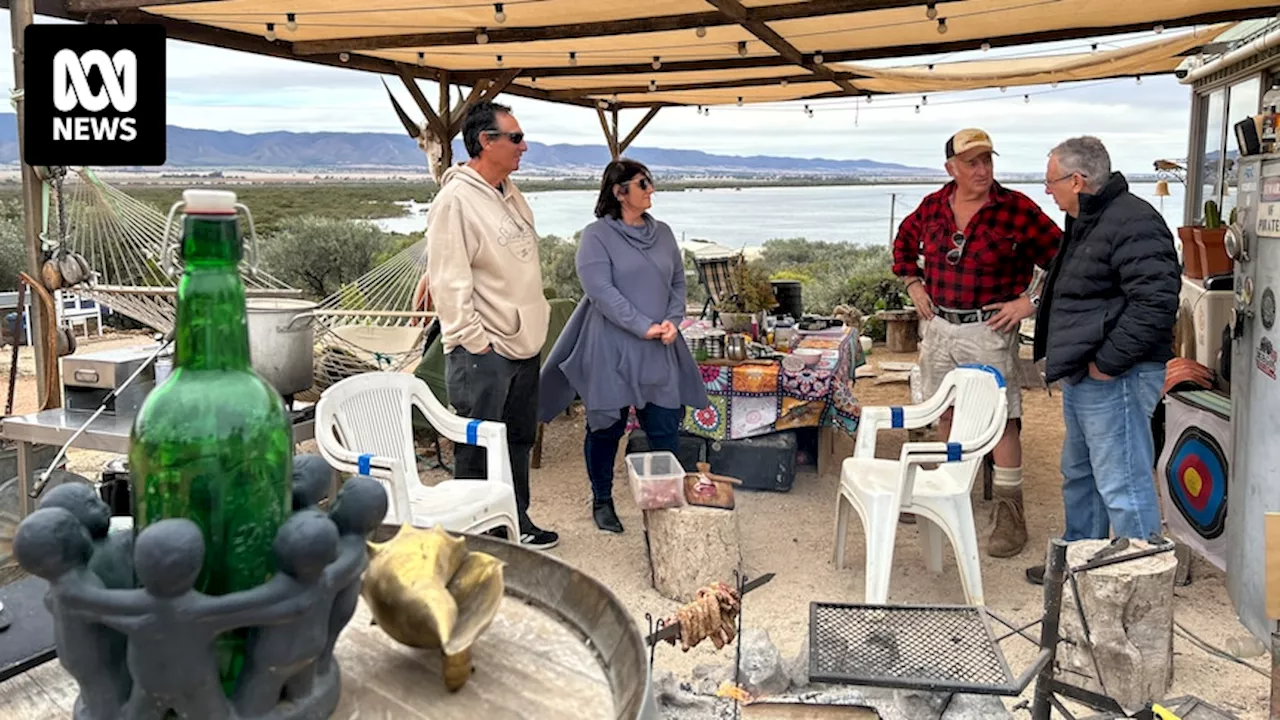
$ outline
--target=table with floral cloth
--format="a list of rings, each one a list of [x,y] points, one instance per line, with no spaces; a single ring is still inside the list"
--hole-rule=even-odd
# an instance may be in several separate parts
[[[797,347],[821,350],[823,354],[817,363],[794,373],[783,368],[779,362],[726,365],[700,364],[699,368],[710,400],[709,408],[687,408],[683,429],[687,432],[714,440],[747,438],[797,428],[830,425],[853,435],[856,431],[861,408],[853,392],[856,367],[865,363],[860,344],[850,327],[840,327],[816,332],[800,332]],[[686,321],[681,328],[708,327],[706,321]]]

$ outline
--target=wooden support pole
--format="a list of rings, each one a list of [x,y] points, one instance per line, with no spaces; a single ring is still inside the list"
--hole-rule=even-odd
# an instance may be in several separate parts
[[[415,79],[406,72],[402,70],[399,75],[417,105],[426,118],[429,127],[438,137],[443,137],[447,130],[439,115],[434,110],[417,84]]]
[[[450,73],[442,70],[440,80],[440,91],[439,114],[443,131],[440,138],[442,146],[442,165],[446,170],[453,165],[452,140],[456,133],[450,132],[453,120],[450,102]]]
[[[15,93],[19,93],[15,103],[18,145],[21,175],[24,236],[29,275],[40,278],[43,255],[40,237],[40,219],[42,215],[40,196],[41,181],[33,167],[25,162],[23,151],[23,140],[25,136],[25,102],[20,94],[24,87],[25,29],[32,24],[34,0],[12,0],[9,4]],[[50,377],[46,359],[48,340],[44,333],[43,310],[36,302],[32,302],[29,322],[32,329],[32,346],[34,350],[38,404],[41,409],[52,406],[49,388],[59,386],[57,363],[53,363],[52,377]]]
[[[619,145],[619,155],[623,154],[649,122],[654,118],[661,108],[660,106],[655,106],[650,108],[646,115],[626,137]]]
[[[619,153],[615,136],[611,131],[608,119],[603,109],[597,107],[597,113],[612,159],[618,159]]]

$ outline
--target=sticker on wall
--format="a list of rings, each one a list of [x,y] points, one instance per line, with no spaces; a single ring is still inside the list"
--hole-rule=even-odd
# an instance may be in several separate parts
[[[1276,379],[1276,370],[1277,352],[1271,341],[1268,337],[1263,337],[1260,342],[1257,350],[1255,363],[1258,369],[1272,379]]]
[[[1215,438],[1198,427],[1187,427],[1178,439],[1165,466],[1165,475],[1170,497],[1177,509],[1197,534],[1206,539],[1216,538],[1224,532],[1227,509],[1228,461],[1225,453]]]
[[[1270,330],[1274,326],[1276,307],[1275,296],[1271,287],[1267,287],[1264,291],[1261,299],[1260,310],[1261,321],[1266,329]]]

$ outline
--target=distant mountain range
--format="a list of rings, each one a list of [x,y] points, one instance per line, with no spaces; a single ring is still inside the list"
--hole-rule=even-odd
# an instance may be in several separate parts
[[[207,168],[249,170],[320,170],[398,168],[426,169],[426,161],[416,143],[404,134],[352,132],[270,132],[250,134],[168,126],[167,168]],[[839,176],[877,178],[935,177],[942,173],[939,169],[914,167],[865,159],[851,160],[810,159],[759,155],[747,157],[711,154],[699,151],[636,147],[627,155],[648,165],[656,171],[696,175],[775,176]],[[611,157],[605,146],[556,144],[551,146],[531,141],[521,167],[522,174],[547,175],[597,174]],[[0,114],[0,164],[17,163],[18,156],[15,114]],[[461,139],[454,142],[454,158],[467,157]]]

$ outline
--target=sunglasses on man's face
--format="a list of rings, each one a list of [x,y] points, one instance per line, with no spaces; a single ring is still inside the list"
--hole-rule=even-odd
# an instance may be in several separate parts
[[[510,139],[513,144],[519,145],[523,140],[526,135],[522,132],[506,132],[494,130],[485,131],[485,134],[494,137],[504,136]]]

